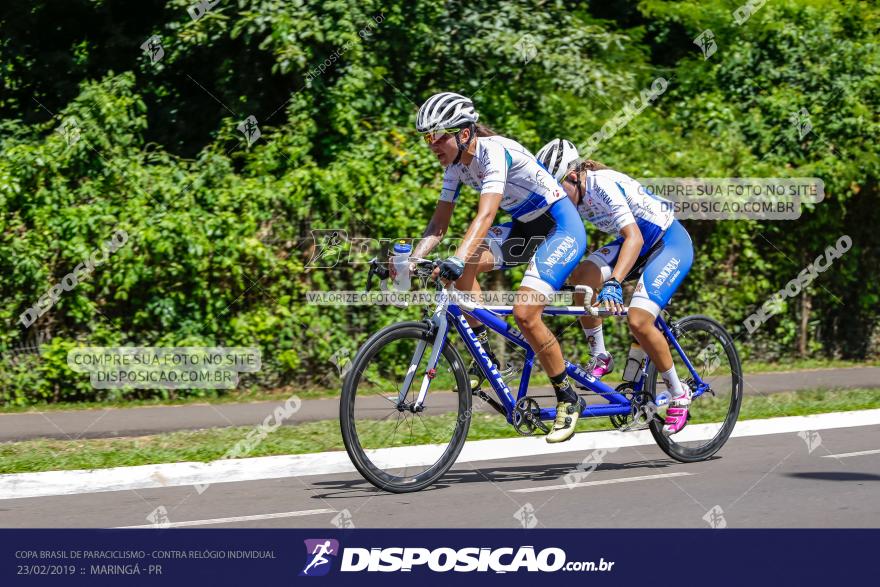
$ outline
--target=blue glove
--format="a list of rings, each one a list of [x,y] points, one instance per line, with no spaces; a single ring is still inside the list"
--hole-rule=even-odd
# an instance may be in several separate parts
[[[597,298],[597,302],[601,303],[607,301],[619,304],[623,304],[622,289],[621,284],[616,279],[612,278],[605,282]]]
[[[439,263],[439,274],[441,278],[451,281],[456,281],[463,273],[465,265],[464,261],[454,255]]]

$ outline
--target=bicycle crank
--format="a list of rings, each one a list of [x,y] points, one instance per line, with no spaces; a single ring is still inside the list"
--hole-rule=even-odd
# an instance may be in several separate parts
[[[630,413],[625,415],[614,415],[610,416],[610,420],[615,427],[622,432],[643,430],[648,428],[656,414],[658,407],[654,402],[652,397],[646,393],[636,393],[632,388],[632,384],[625,382],[617,387],[616,391],[625,395],[632,394],[632,407]]]
[[[540,408],[536,400],[528,397],[524,397],[517,402],[513,412],[513,426],[520,435],[525,436],[532,436],[538,428],[545,434],[549,433],[549,429],[540,418]]]
[[[657,413],[658,407],[654,402],[649,400],[645,403],[633,407],[633,412],[630,417],[632,422],[628,425],[620,427],[619,430],[624,431],[634,431],[647,429]]]

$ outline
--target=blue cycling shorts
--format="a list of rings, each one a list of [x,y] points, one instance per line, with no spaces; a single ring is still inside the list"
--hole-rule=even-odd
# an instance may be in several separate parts
[[[674,220],[655,246],[646,245],[642,250],[635,266],[643,265],[640,278],[630,303],[630,307],[642,308],[657,317],[667,304],[690,270],[693,260],[693,248],[690,236],[678,220]],[[613,268],[617,261],[624,238],[621,237],[593,252],[587,260],[600,267],[603,282],[610,278]]]
[[[495,260],[495,269],[505,269],[528,262],[528,267],[520,287],[528,287],[549,296],[559,290],[584,255],[587,245],[586,231],[576,208],[569,198],[564,198],[554,203],[540,216],[527,222],[514,221],[494,226],[489,229],[487,241]]]

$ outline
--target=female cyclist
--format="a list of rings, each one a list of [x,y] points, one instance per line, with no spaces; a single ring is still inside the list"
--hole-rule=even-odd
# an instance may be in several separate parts
[[[564,441],[572,437],[579,415],[585,406],[568,381],[560,348],[555,336],[542,322],[543,298],[557,291],[577,265],[586,250],[586,232],[575,207],[552,176],[539,164],[531,153],[517,142],[497,135],[477,122],[478,116],[470,99],[456,93],[444,92],[431,96],[418,111],[416,127],[445,170],[439,201],[422,239],[412,254],[424,258],[440,242],[447,230],[462,185],[467,184],[480,193],[477,212],[454,255],[440,262],[434,275],[455,283],[459,290],[480,293],[476,274],[529,262],[513,312],[517,323],[551,380],[558,400],[556,421],[546,440],[551,443]],[[469,318],[476,336],[494,364],[499,364],[489,349],[486,327]],[[491,226],[500,207],[514,218],[512,222]]]
[[[573,283],[589,285],[599,294],[593,299],[615,313],[623,310],[621,283],[635,267],[644,268],[631,300],[627,316],[630,329],[641,346],[656,365],[669,392],[670,398],[663,431],[667,434],[677,433],[685,426],[692,392],[678,377],[664,335],[654,325],[655,320],[688,273],[693,261],[693,246],[687,231],[674,217],[671,203],[655,196],[630,177],[592,161],[580,159],[574,144],[564,139],[555,139],[541,149],[536,157],[562,185],[582,216],[603,232],[614,234],[618,237],[594,252],[572,274]],[[585,316],[580,319],[590,348],[593,377],[600,377],[613,370],[613,359],[604,346],[601,318]]]

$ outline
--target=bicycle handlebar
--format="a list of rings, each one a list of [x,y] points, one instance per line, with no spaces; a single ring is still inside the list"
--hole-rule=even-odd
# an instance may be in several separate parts
[[[574,285],[573,292],[585,295],[583,308],[584,312],[595,317],[604,317],[624,314],[615,314],[597,306],[590,306],[589,303],[592,299],[594,290],[586,285]],[[439,261],[415,257],[410,257],[410,264],[413,265],[412,276],[423,278],[430,278]],[[381,262],[375,257],[369,261],[370,268],[368,273],[366,289],[370,292],[373,276],[377,275],[382,279],[386,279],[391,275],[386,263]],[[472,310],[480,305],[460,298],[457,302],[463,309]],[[468,293],[466,292],[459,292],[453,286],[445,289],[439,277],[434,281],[438,291],[446,289],[451,293]]]
[[[412,276],[423,278],[430,278],[434,269],[439,262],[417,257],[410,257],[410,263],[414,265],[414,269],[411,273]],[[391,275],[386,263],[381,262],[375,257],[369,261],[370,268],[368,272],[366,288],[367,292],[371,290],[372,279],[375,274],[382,280],[386,279]],[[437,278],[436,282],[439,289],[442,289],[442,285]]]

